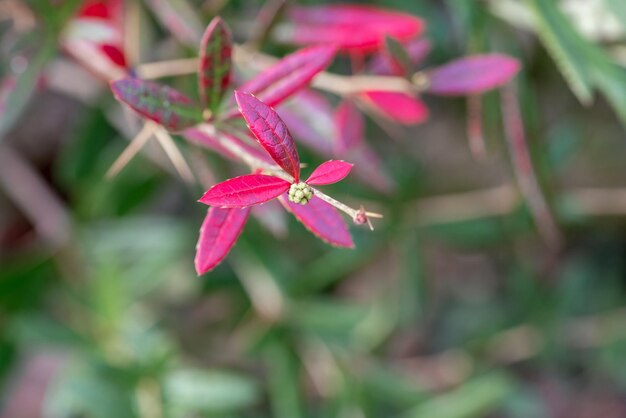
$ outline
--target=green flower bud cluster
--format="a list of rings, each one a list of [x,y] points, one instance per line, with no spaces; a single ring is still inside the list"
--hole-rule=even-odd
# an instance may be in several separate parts
[[[313,192],[310,186],[303,182],[301,182],[296,184],[292,184],[289,190],[288,196],[290,201],[297,204],[305,205],[310,201],[313,196]]]

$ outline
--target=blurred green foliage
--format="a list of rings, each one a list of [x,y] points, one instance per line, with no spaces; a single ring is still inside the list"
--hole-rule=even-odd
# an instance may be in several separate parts
[[[626,71],[617,54],[626,44],[626,10],[620,0],[605,0],[605,5],[622,26],[621,35],[608,41],[583,35],[555,1],[380,1],[372,3],[424,16],[434,48],[430,66],[467,53],[501,51],[520,57],[525,68],[518,80],[532,155],[568,244],[558,252],[545,249],[525,204],[515,200],[509,209],[499,210],[502,194],[494,201],[464,194],[513,182],[503,142],[497,97],[489,94],[484,101],[484,128],[489,150],[488,162],[471,160],[465,139],[463,101],[431,100],[432,118],[425,126],[405,130],[399,142],[370,120],[367,134],[399,188],[393,196],[380,195],[350,180],[336,192],[371,202],[386,214],[374,232],[353,228],[357,250],[339,250],[320,243],[291,218],[288,237],[278,239],[252,220],[226,262],[205,277],[197,278],[193,271],[194,243],[205,209],[195,203],[202,189],[182,183],[156,159],[138,156],[114,180],[104,180],[105,172],[128,143],[110,116],[116,104],[105,87],[96,101],[79,104],[67,136],[58,128],[42,136],[55,144],[43,162],[33,157],[32,163],[60,197],[72,220],[69,244],[57,249],[41,244],[32,228],[17,237],[7,233],[0,248],[0,412],[39,403],[46,418],[149,418],[232,417],[319,418],[626,417],[626,257],[624,212],[625,158]],[[55,110],[50,97],[39,95],[29,103],[40,73],[57,55],[56,37],[77,3],[65,1],[62,10],[45,0],[27,3],[39,22],[36,30],[21,41],[33,56],[0,120],[0,139],[28,154],[27,146],[16,142],[21,130],[38,123]],[[151,60],[194,55],[194,51],[180,44],[160,25],[149,1],[139,3],[143,21],[141,52]],[[263,1],[201,1],[189,0],[187,6],[205,23],[214,9],[236,28],[249,24]],[[7,193],[3,195],[0,226],[29,223]],[[231,167],[214,156],[203,156],[216,173],[225,177]],[[38,366],[35,380],[26,380],[29,368],[44,356],[56,366],[50,370]],[[580,190],[610,188],[617,194],[583,195]],[[434,210],[423,202],[437,203],[441,195],[455,198]],[[312,164],[320,158],[302,149],[302,160]],[[171,81],[192,88],[196,79],[188,77]],[[269,43],[265,49],[281,55],[286,49]],[[470,216],[474,204],[482,209],[478,216]],[[534,24],[528,27],[522,16],[532,16]],[[594,89],[603,95],[591,105]],[[23,402],[20,392],[34,397]],[[335,70],[346,69],[341,59]]]

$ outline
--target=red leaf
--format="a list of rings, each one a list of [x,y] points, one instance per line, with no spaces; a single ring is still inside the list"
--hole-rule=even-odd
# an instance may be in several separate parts
[[[262,102],[251,94],[235,91],[235,96],[241,112],[249,128],[261,145],[278,165],[294,178],[296,182],[299,180],[300,166],[300,162],[295,144],[285,124],[271,107]]]
[[[210,207],[200,230],[199,239],[196,247],[195,264],[196,271],[199,276],[208,272],[218,265],[226,256],[234,245],[241,232],[250,213],[250,208],[231,208],[227,209]]]
[[[369,91],[360,93],[358,97],[380,114],[385,117],[396,122],[408,125],[418,124],[423,122],[428,118],[429,114],[428,109],[420,99],[410,94],[382,91]]]
[[[310,231],[324,241],[334,246],[350,248],[354,248],[354,244],[349,231],[342,217],[334,207],[315,196],[305,205],[301,205],[290,202],[287,195],[282,195],[279,200],[285,208],[294,214],[297,219]]]
[[[364,132],[364,123],[363,116],[353,103],[349,101],[344,101],[336,108],[335,121],[337,132],[336,150],[341,155],[347,151],[357,146],[363,142]]]
[[[215,17],[208,26],[202,39],[199,57],[200,59],[199,78],[199,90],[202,104],[213,112],[217,109],[225,91],[231,83],[231,67],[232,39],[229,27],[219,17]]]
[[[351,51],[372,52],[379,49],[384,43],[385,36],[389,36],[401,42],[411,39],[420,35],[424,29],[424,24],[421,19],[407,14],[369,6],[351,5],[343,5],[339,4],[307,7],[293,7],[288,14],[293,24],[277,34],[284,41],[299,45],[325,44],[336,45],[342,49]]]
[[[287,125],[296,141],[304,144],[320,154],[327,156],[332,156],[334,130],[333,129],[333,111],[331,106],[325,96],[309,89],[304,89],[294,95],[287,101],[282,104],[277,110],[280,116]]]
[[[148,81],[129,77],[111,82],[111,89],[118,100],[128,105],[145,118],[152,120],[173,131],[178,131],[194,125],[202,121],[202,112],[193,101],[174,89]]]
[[[317,46],[299,50],[285,57],[269,68],[242,85],[238,90],[251,93],[255,95],[269,106],[275,106],[299,90],[308,85],[315,75],[324,70],[332,61],[336,52],[335,46]]]
[[[68,25],[62,37],[61,42],[64,49],[84,66],[101,77],[108,80],[123,77],[127,74],[127,61],[123,51],[123,5],[121,0],[111,0],[107,1],[93,0],[85,3],[77,15]]]
[[[411,70],[413,70],[421,64],[430,52],[431,48],[431,45],[429,41],[424,39],[413,39],[404,45],[409,57],[412,66]],[[396,70],[393,60],[387,53],[381,52],[373,57],[369,65],[369,72],[373,74],[382,75],[392,75],[403,76],[404,74]]]
[[[340,160],[330,160],[323,163],[317,167],[305,182],[310,185],[326,185],[338,182],[347,176],[350,172],[353,166],[353,164]]]
[[[435,94],[448,96],[478,94],[502,86],[512,79],[520,71],[520,64],[518,60],[508,56],[497,54],[477,55],[459,59],[432,70],[429,74],[429,83],[428,92]]]
[[[288,190],[291,184],[285,180],[272,176],[256,174],[251,174],[237,177],[227,180],[214,186],[203,195],[199,202],[212,206],[236,208],[245,207],[265,202],[282,194]]]

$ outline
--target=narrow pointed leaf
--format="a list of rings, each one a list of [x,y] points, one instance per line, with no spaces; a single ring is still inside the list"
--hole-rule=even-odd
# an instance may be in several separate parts
[[[228,27],[219,17],[215,17],[208,26],[202,39],[199,57],[200,61],[199,76],[198,76],[201,101],[204,107],[214,112],[218,107],[223,96],[231,81],[231,69],[232,39],[230,31]]]
[[[295,144],[285,124],[274,110],[251,94],[235,91],[235,96],[241,112],[249,128],[261,145],[278,165],[294,178],[296,182],[299,180],[300,168],[300,162]]]
[[[210,206],[237,208],[245,207],[261,203],[277,197],[287,191],[291,184],[285,180],[272,176],[256,174],[251,174],[237,177],[227,180],[214,186],[206,192],[199,201]]]
[[[346,100],[341,103],[337,108],[335,114],[335,122],[337,134],[335,149],[339,155],[343,155],[347,151],[356,147],[363,142],[365,126],[363,116],[353,103]]]
[[[270,106],[275,106],[299,90],[307,86],[314,77],[331,63],[336,53],[336,48],[332,46],[316,46],[299,50],[285,57],[271,67],[256,76],[241,86],[238,90],[251,93]]]
[[[111,82],[111,88],[116,98],[129,106],[142,116],[158,123],[171,131],[179,131],[194,125],[202,121],[202,113],[198,106],[190,99],[181,93],[167,86],[163,86],[152,82],[129,77]]]
[[[429,74],[429,83],[428,92],[434,94],[452,96],[460,95],[479,94],[504,85],[510,81],[520,70],[520,62],[516,59],[505,55],[495,54],[477,55],[459,59],[433,70]]]
[[[428,109],[422,101],[417,97],[411,94],[382,91],[367,91],[358,95],[359,99],[372,108],[381,115],[393,121],[406,125],[414,125],[422,123],[428,119],[429,113]]]
[[[422,20],[408,14],[368,6],[352,5],[324,5],[308,7],[294,7],[289,10],[290,24],[281,28],[277,33],[279,40],[298,45],[310,45],[321,44],[336,45],[347,51],[373,52],[381,48],[384,44],[385,37],[389,36],[401,42],[420,36],[424,29],[424,24]]]
[[[226,208],[210,207],[200,230],[199,239],[196,247],[195,264],[196,271],[198,275],[205,274],[217,266],[227,255],[236,242],[245,224],[250,212],[250,208]]]
[[[402,44],[393,38],[387,36],[385,39],[385,45],[384,52],[388,57],[394,73],[403,76],[407,76],[412,68],[411,61],[408,52]]]
[[[285,208],[289,211],[310,231],[324,241],[332,245],[340,247],[351,248],[355,246],[345,221],[334,207],[315,196],[305,205],[301,205],[290,202],[287,195],[283,195],[279,199]]]
[[[349,174],[353,166],[353,164],[340,160],[330,160],[323,163],[316,168],[306,181],[307,184],[312,185],[326,185],[335,183],[340,181]]]

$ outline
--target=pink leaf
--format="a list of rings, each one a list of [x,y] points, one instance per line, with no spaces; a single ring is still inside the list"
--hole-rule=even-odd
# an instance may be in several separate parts
[[[520,62],[516,59],[502,54],[490,54],[488,55],[477,55],[459,59],[437,68],[429,72],[429,81],[428,92],[434,94],[452,96],[460,95],[479,94],[504,85],[514,77],[520,70]]]
[[[234,245],[241,232],[250,213],[250,208],[231,208],[227,209],[214,207],[210,207],[200,230],[199,239],[196,247],[195,264],[196,271],[198,275],[205,274],[217,266],[226,256]]]
[[[213,112],[217,109],[225,91],[231,83],[231,65],[232,39],[229,27],[219,17],[215,17],[208,26],[202,39],[199,57],[200,61],[199,76],[199,90],[202,104]]]
[[[410,62],[412,66],[411,70],[413,70],[421,64],[430,52],[431,48],[431,45],[429,41],[424,39],[413,39],[404,45],[409,57]],[[382,52],[375,55],[372,59],[369,65],[369,72],[373,74],[382,75],[394,75],[400,76],[405,75],[398,71],[393,62],[393,59],[386,53]]]
[[[243,93],[239,91],[235,91],[235,96],[241,112],[250,130],[255,136],[261,145],[278,165],[294,178],[296,182],[299,180],[300,166],[300,162],[295,144],[285,124],[273,109],[249,93]]]
[[[360,181],[377,190],[384,193],[391,193],[394,189],[394,183],[386,173],[381,161],[375,151],[371,149],[367,143],[364,142],[344,155],[355,163],[353,173]]]
[[[335,114],[335,122],[337,133],[336,150],[341,155],[347,151],[357,146],[363,142],[364,132],[364,123],[363,116],[353,103],[349,101],[343,101],[337,108]]]
[[[179,131],[196,124],[202,121],[202,112],[193,101],[176,90],[169,87],[160,85],[153,82],[128,77],[111,82],[111,88],[116,98],[130,107],[144,117],[160,124],[171,131]]]
[[[382,91],[368,91],[359,94],[358,97],[378,113],[390,120],[407,125],[412,125],[422,123],[428,118],[429,114],[428,109],[420,99],[410,94]]]
[[[214,186],[205,193],[199,201],[200,202],[208,205],[220,207],[241,208],[265,202],[278,196],[287,191],[291,184],[285,180],[272,176],[256,174],[251,174],[237,177],[227,180]]]
[[[331,46],[317,46],[299,50],[285,57],[271,67],[256,76],[241,86],[238,90],[251,93],[255,95],[269,106],[275,106],[299,90],[307,86],[314,76],[325,69],[332,61],[336,52],[335,48]]]
[[[312,185],[326,185],[338,182],[347,176],[350,172],[353,166],[353,164],[340,160],[330,160],[323,163],[316,168],[306,181],[307,184]]]
[[[424,24],[421,19],[407,14],[368,6],[338,4],[307,7],[293,7],[289,13],[292,25],[278,32],[278,36],[284,41],[299,45],[327,44],[339,46],[343,50],[351,51],[372,52],[379,49],[384,43],[385,36],[389,36],[401,42],[411,39],[420,35],[424,29]]]
[[[290,130],[296,141],[304,144],[319,153],[325,156],[332,156],[334,131],[333,110],[330,104],[325,96],[309,89],[305,89],[293,95],[288,101],[280,105],[277,111]]]
[[[340,247],[353,248],[354,244],[349,231],[343,219],[334,207],[315,196],[305,205],[301,205],[290,202],[287,195],[282,195],[279,200],[285,208],[294,214],[297,219],[310,231],[324,241],[332,245]]]
[[[228,148],[223,145],[215,136],[211,135],[205,131],[194,127],[187,129],[180,134],[190,141],[212,150],[233,161],[240,161],[239,156],[235,154]],[[237,136],[221,131],[218,134],[228,138],[228,141],[234,144],[239,148],[243,149],[246,153],[250,154],[256,158],[272,164],[273,162],[269,156],[258,145],[256,141],[253,144],[245,142]]]

